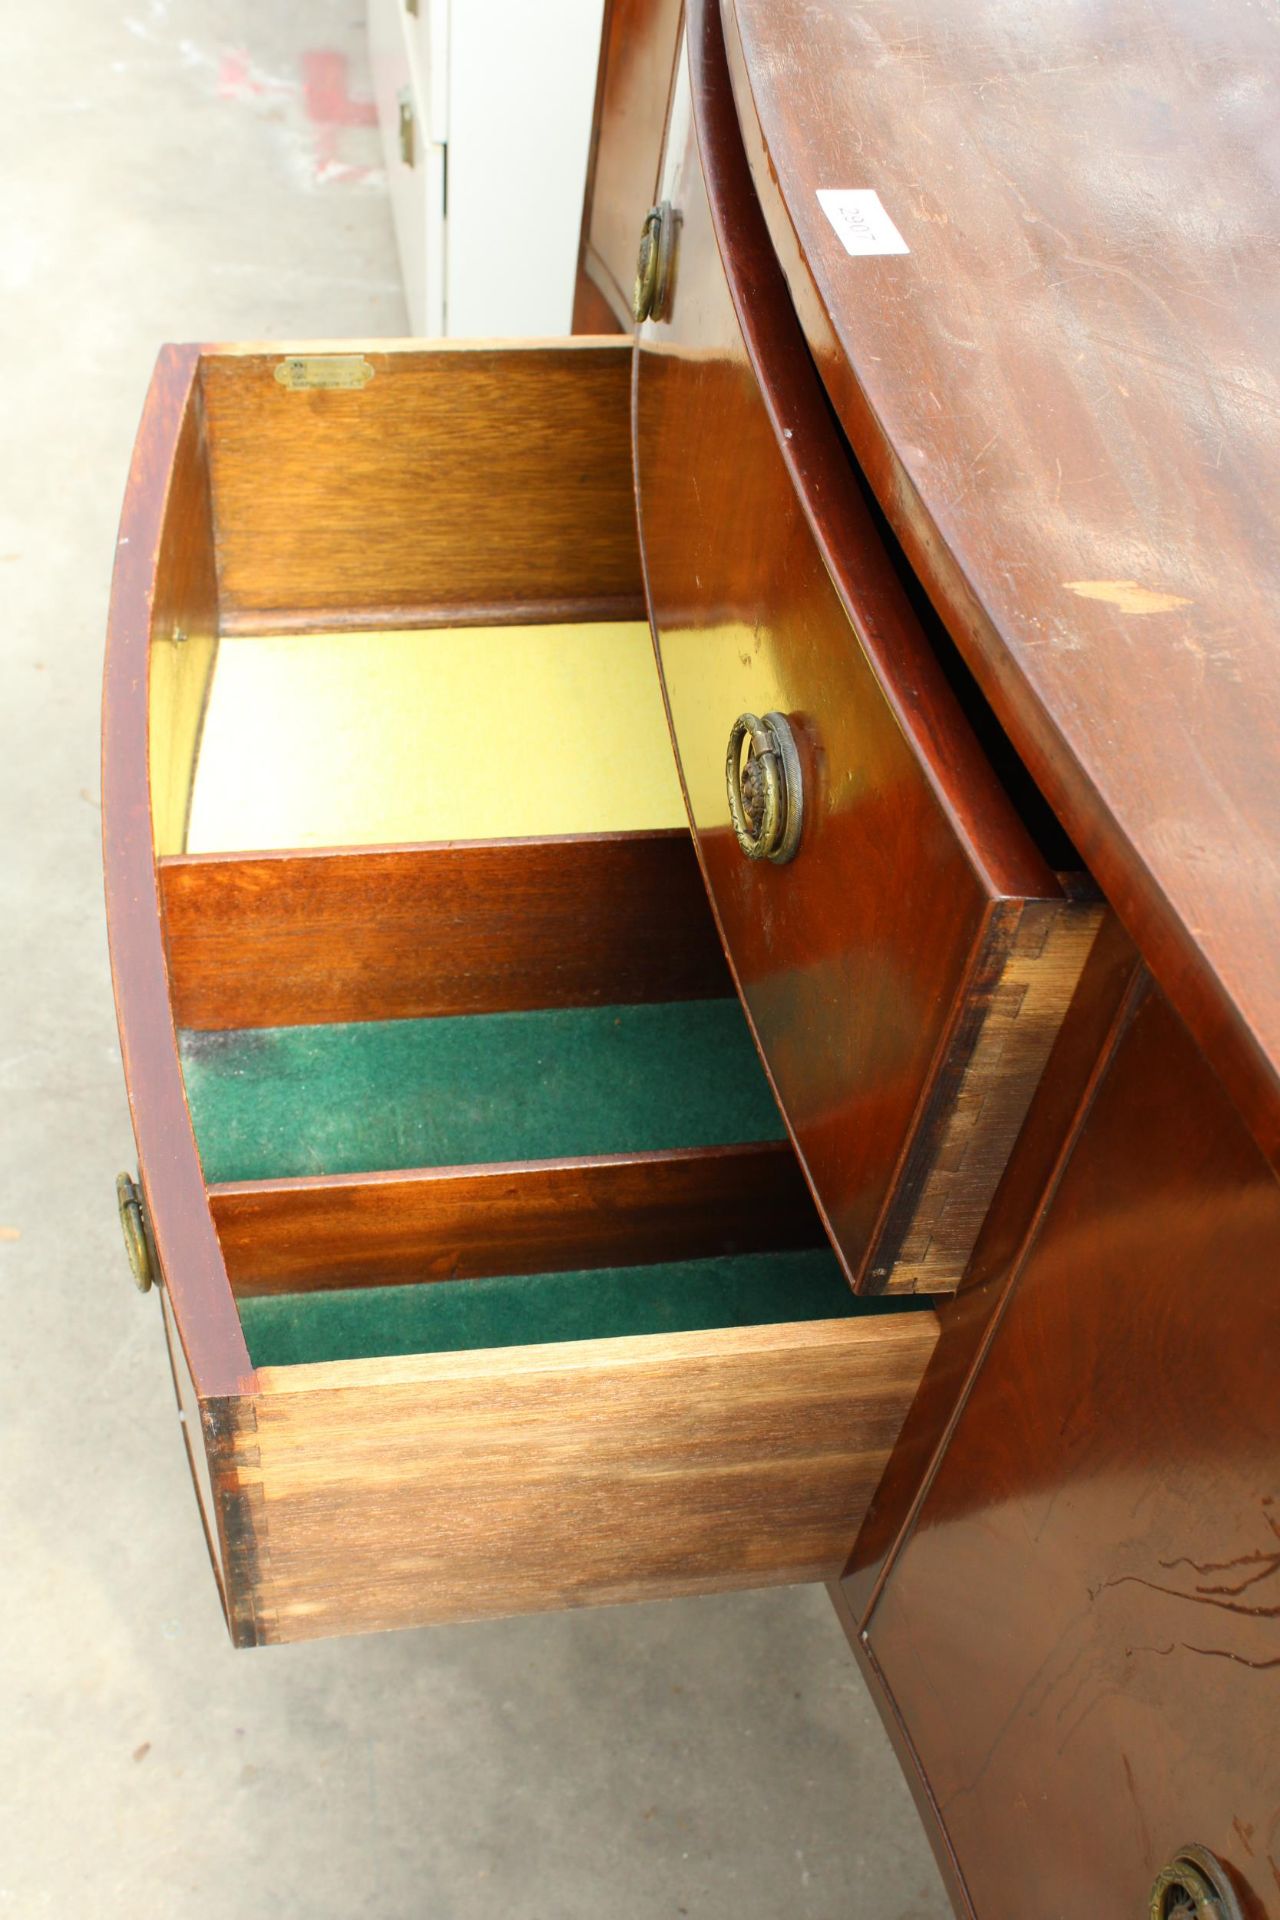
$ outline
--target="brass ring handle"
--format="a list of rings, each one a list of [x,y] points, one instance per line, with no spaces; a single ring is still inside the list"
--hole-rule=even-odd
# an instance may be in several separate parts
[[[121,1173],[116,1180],[117,1203],[126,1252],[134,1283],[144,1293],[152,1287],[155,1276],[145,1222],[143,1199],[138,1183],[127,1173]]]
[[[799,756],[790,724],[782,713],[770,712],[762,720],[752,713],[741,714],[731,730],[724,764],[731,822],[740,848],[748,859],[784,864],[794,857],[800,842],[803,812],[802,782]],[[743,746],[748,748],[744,765]]]
[[[1233,1888],[1221,1864],[1209,1850],[1197,1845],[1182,1847],[1169,1864],[1155,1877],[1150,1898],[1148,1920],[1242,1920],[1241,1910]]]
[[[670,289],[675,234],[678,218],[670,202],[665,201],[650,208],[644,220],[640,239],[632,300],[633,317],[639,323],[648,319],[659,320],[665,317]]]
[[[397,96],[397,125],[400,159],[407,168],[414,168],[416,161],[416,126],[412,96],[408,88],[402,88]]]

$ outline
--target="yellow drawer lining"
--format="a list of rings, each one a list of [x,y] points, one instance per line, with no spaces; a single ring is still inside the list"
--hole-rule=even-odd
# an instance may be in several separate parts
[[[193,787],[187,841],[191,853],[674,828],[686,824],[647,627],[638,621],[555,625],[223,637],[209,691]]]

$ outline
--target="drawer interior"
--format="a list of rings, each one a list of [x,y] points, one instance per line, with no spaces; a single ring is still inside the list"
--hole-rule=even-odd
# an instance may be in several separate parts
[[[216,651],[192,774],[185,846],[188,852],[343,846],[684,827],[685,815],[655,677],[646,623],[584,621],[223,636]]]
[[[181,1033],[180,1040],[188,1100],[216,1215],[251,1196],[260,1181],[285,1206],[297,1178],[313,1206],[330,1178],[411,1169],[501,1169],[511,1185],[542,1165],[611,1157],[621,1165],[657,1167],[670,1156],[685,1175],[696,1173],[701,1149],[758,1171],[771,1145],[784,1154],[783,1129],[735,999],[607,1005],[443,1018]],[[331,1239],[320,1269],[274,1286],[270,1235],[249,1236],[234,1274],[249,1354],[255,1365],[272,1366],[845,1317],[868,1309],[849,1292],[837,1262],[825,1244],[758,1250],[746,1193],[742,1213],[719,1228],[721,1246],[748,1249],[696,1257],[710,1222],[689,1222],[692,1257],[529,1273],[457,1276],[466,1250],[455,1251],[453,1276],[444,1286],[428,1240],[414,1253],[411,1230],[397,1252],[398,1284],[385,1284],[375,1263],[366,1286],[319,1285],[343,1254]],[[791,1229],[797,1242],[820,1237],[797,1191]],[[392,1209],[406,1189],[383,1179],[380,1200]],[[345,1222],[358,1259],[363,1222]]]
[[[685,905],[707,946],[696,996],[673,999],[667,946],[659,967],[630,975],[628,1001],[609,1000],[610,977],[584,984],[580,964],[569,1004],[487,1007],[479,984],[480,1010],[388,1018],[366,937],[357,986],[364,1018],[179,1028],[179,1051],[192,1124],[252,1364],[267,1367],[844,1318],[885,1309],[852,1296],[805,1192],[737,999],[721,991],[709,915],[691,890]],[[490,980],[492,998],[543,1001],[555,994],[530,929],[530,974]],[[184,901],[176,990],[200,957],[202,932],[218,943],[230,935],[222,913],[202,925]],[[574,892],[585,916],[609,841],[593,838]],[[166,876],[226,879],[227,861],[220,855],[161,869]],[[325,869],[361,856],[338,853],[310,857],[308,897],[323,897]],[[261,948],[273,895],[255,887],[253,941]],[[471,876],[472,929],[502,907],[500,892],[484,906]],[[290,857],[271,862],[281,906],[290,901]],[[657,838],[670,866],[687,848],[679,835]],[[655,915],[674,904],[631,894],[631,908]],[[319,936],[293,929],[293,959],[309,940],[331,938],[321,918]],[[400,871],[432,853],[401,848]],[[288,1009],[289,976],[278,981],[277,1013]],[[624,859],[636,845],[627,835],[612,844]],[[563,861],[579,850],[571,840],[556,845]]]
[[[553,581],[521,520],[548,495],[546,474],[511,476],[512,442],[495,451],[505,483],[482,499],[474,471],[428,493],[452,534],[422,555],[401,461],[432,458],[410,429],[435,425],[428,383],[391,358],[361,393],[281,394],[271,362],[206,360],[201,370],[219,621],[201,660],[164,628],[153,640],[150,766],[167,959],[184,1090],[214,1220],[252,1364],[267,1367],[847,1318],[858,1314],[803,1184],[723,960],[692,854],[646,624],[630,617],[609,442],[626,417],[589,400],[599,363],[578,355],[567,432],[595,468],[571,562],[556,514],[561,560]],[[320,537],[308,543],[279,514],[282,488],[306,501]],[[340,441],[343,465],[317,480],[316,459]],[[434,607],[443,567],[468,587]],[[508,590],[481,593],[476,571],[498,567]],[[464,537],[458,493],[469,495],[472,518]],[[454,362],[460,384],[477,372],[471,358]],[[360,488],[339,479],[360,456]],[[529,363],[506,355],[507,383]],[[485,381],[488,405],[511,400]]]
[[[145,608],[145,670],[130,620],[116,612],[108,670],[106,814],[113,957],[145,1197],[188,1445],[231,1629],[237,1643],[832,1575],[841,1569],[937,1337],[926,1301],[855,1301],[828,1244],[735,995],[683,813],[643,611],[629,467],[627,349],[580,342],[569,348],[368,349],[358,355],[205,351],[160,371],[150,407],[172,434],[162,513],[146,521],[150,454],[137,463],[116,606]],[[138,815],[147,818],[146,871],[135,861]]]
[[[735,1000],[551,1008],[501,1013],[180,1035],[189,1104],[207,1178],[217,1182],[499,1161],[543,1160],[783,1139],[783,1128]]]
[[[850,1318],[868,1310],[847,1288],[837,1262],[827,1249],[781,1251],[603,1269],[493,1277],[452,1283],[258,1296],[242,1302],[241,1312],[251,1357],[257,1366],[271,1367],[411,1354],[481,1350]]]
[[[671,822],[679,802],[647,635],[630,623],[562,623],[227,636],[219,642],[192,766],[186,852],[160,860],[179,1059],[198,1152],[252,1364],[263,1368],[847,1318],[858,1313],[795,1166],[780,1115],[725,970],[686,832]],[[364,843],[367,831],[420,836]]]

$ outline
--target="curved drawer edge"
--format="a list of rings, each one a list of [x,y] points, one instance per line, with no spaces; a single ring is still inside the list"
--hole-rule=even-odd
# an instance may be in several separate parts
[[[199,1398],[250,1391],[252,1370],[209,1209],[182,1080],[170,1002],[154,848],[149,747],[149,654],[153,626],[202,613],[211,626],[217,614],[210,534],[203,567],[199,542],[181,540],[183,518],[196,528],[210,511],[200,447],[199,347],[168,344],[158,356],[134,448],[116,547],[104,667],[102,753],[103,856],[109,948],[123,1064],[149,1225],[178,1339]]]
[[[996,896],[1054,899],[1063,895],[1058,879],[1035,846],[976,737],[924,633],[904,605],[902,587],[859,489],[856,457],[841,440],[800,326],[755,186],[735,104],[719,9],[713,0],[700,0],[688,10],[687,42],[693,122],[717,247],[741,336],[776,443],[822,559],[898,725],[908,737],[967,856]]]

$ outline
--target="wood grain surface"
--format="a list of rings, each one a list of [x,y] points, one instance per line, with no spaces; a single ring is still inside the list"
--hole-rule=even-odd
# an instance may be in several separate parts
[[[1080,11],[939,0],[815,8],[800,0],[723,0],[736,98],[761,202],[808,341],[844,430],[909,556],[1006,727],[1112,903],[1217,1067],[1268,1155],[1280,1152],[1280,675],[1271,638],[1280,622],[1280,409],[1273,21],[1262,10],[1167,0],[1112,0]],[[815,198],[823,188],[874,188],[911,251],[898,257],[850,258]]]
[[[249,1376],[248,1358],[208,1208],[179,1073],[162,930],[148,779],[153,777],[160,847],[170,852],[183,839],[189,768],[215,636],[265,602],[288,624],[323,602],[393,619],[397,604],[427,599],[437,614],[463,597],[474,609],[498,603],[536,619],[550,606],[634,611],[640,588],[630,485],[626,397],[629,356],[616,342],[545,347],[371,347],[376,378],[363,392],[284,392],[273,375],[286,350],[167,348],[161,352],[134,451],[117,550],[104,683],[103,732],[104,855],[109,929],[122,1048],[148,1214],[179,1337],[198,1395],[235,1392]],[[666,904],[696,903],[697,887],[673,877]],[[217,964],[230,982],[238,969],[225,948]],[[459,562],[451,573],[440,558],[446,543]]]
[[[591,150],[585,193],[579,270],[574,316],[574,333],[594,332],[605,314],[611,326],[632,333],[631,297],[641,226],[654,197],[682,10],[681,0],[606,0]]]
[[[192,793],[192,775],[202,739],[219,643],[219,618],[210,487],[198,392],[193,389],[175,458],[171,480],[173,521],[166,523],[163,560],[157,553],[154,600],[151,607],[147,664],[147,763],[153,843],[158,855],[177,854],[186,848]]]
[[[869,1645],[907,1730],[979,1915],[1045,1917],[1062,1911],[1063,1894],[1107,1920],[1143,1911],[1154,1872],[1185,1842],[1197,1841],[1230,1865],[1250,1920],[1273,1912],[1280,1879],[1280,1747],[1275,1738],[1280,1661],[1280,1407],[1272,1380],[1280,1330],[1280,1188],[1191,1038],[1161,994],[1136,988],[1115,1031],[1106,1072],[1083,1102],[1074,1141],[1016,1261],[1012,1288],[983,1363],[869,1622]]]
[[[729,991],[728,976],[687,833],[661,833],[231,857],[211,855],[163,861],[159,869],[175,1019],[184,1029],[219,1029],[462,1014],[562,1005],[710,997]]]
[[[934,1315],[920,1313],[415,1358],[261,1370],[257,1396],[207,1409],[215,1437],[214,1480],[228,1517],[232,1630],[239,1645],[824,1577],[842,1564],[937,1336]]]
[[[102,771],[104,872],[111,962],[122,1057],[149,1222],[179,1336],[197,1393],[234,1393],[249,1377],[249,1360],[209,1212],[183,1091],[161,930],[148,777],[149,649],[153,628],[168,634],[176,624],[207,631],[213,617],[212,535],[202,474],[201,424],[195,393],[197,349],[168,347],[160,355],[142,416],[125,494],[112,587],[104,674]]]
[[[597,335],[612,332],[626,332],[620,297],[616,295],[606,296],[584,270],[580,253],[580,264],[576,275],[572,323],[572,333]]]
[[[200,1399],[185,1356],[167,1288],[160,1285],[158,1292],[183,1446],[191,1476],[206,1545],[224,1611],[227,1607],[223,1559],[223,1545],[218,1502],[214,1490],[203,1425]]]
[[[375,371],[362,389],[286,392],[273,376],[289,346],[266,351],[211,351],[202,358],[200,374],[212,481],[221,618],[224,630],[283,631],[279,615],[327,629],[354,613],[364,625],[418,626],[479,605],[489,621],[560,618],[576,610],[602,619],[642,615],[630,475],[626,401],[629,359],[626,342],[585,340],[554,345],[450,345],[388,350],[385,343],[343,343],[344,352],[360,351]]]
[[[647,582],[674,741],[701,858],[740,990],[820,1206],[854,1283],[871,1290],[916,1285],[955,1288],[1087,950],[1097,913],[1067,901],[978,745],[902,587],[829,419],[750,187],[713,6],[690,10],[689,73],[677,86],[663,191],[681,215],[675,289],[669,317],[640,329],[633,402],[637,481]],[[805,825],[798,854],[786,867],[744,860],[728,824],[724,746],[738,712],[777,710],[790,716],[801,760]],[[1025,1011],[1023,1063],[1004,1085],[1007,1103],[984,1096],[987,1056],[1017,1034]],[[1025,921],[1040,955],[1014,958],[1009,941],[1029,896],[1046,903]],[[1060,969],[1050,930],[1060,916],[1072,965]],[[1041,967],[1040,1022],[1026,986]]]
[[[1106,1057],[1113,1027],[1141,962],[1114,915],[1106,913],[980,1234],[961,1291],[941,1304],[939,1341],[857,1542],[838,1597],[839,1609],[856,1637],[883,1579],[886,1562],[946,1445],[952,1425],[1007,1293],[1016,1259],[1049,1190],[1079,1110]]]
[[[583,1269],[702,1257],[731,1252],[826,1244],[790,1146],[772,1143],[590,1158],[215,1185],[208,1195],[229,1275],[237,1296]]]
[[[994,1194],[1071,1003],[1103,916],[1101,904],[1015,903],[993,916],[988,949],[975,968],[979,989],[969,992],[965,1012],[955,1023],[946,1059],[935,1073],[928,1111],[918,1117],[910,1159],[902,1168],[875,1235],[867,1274],[876,1291],[928,1293],[954,1291],[964,1276]]]

